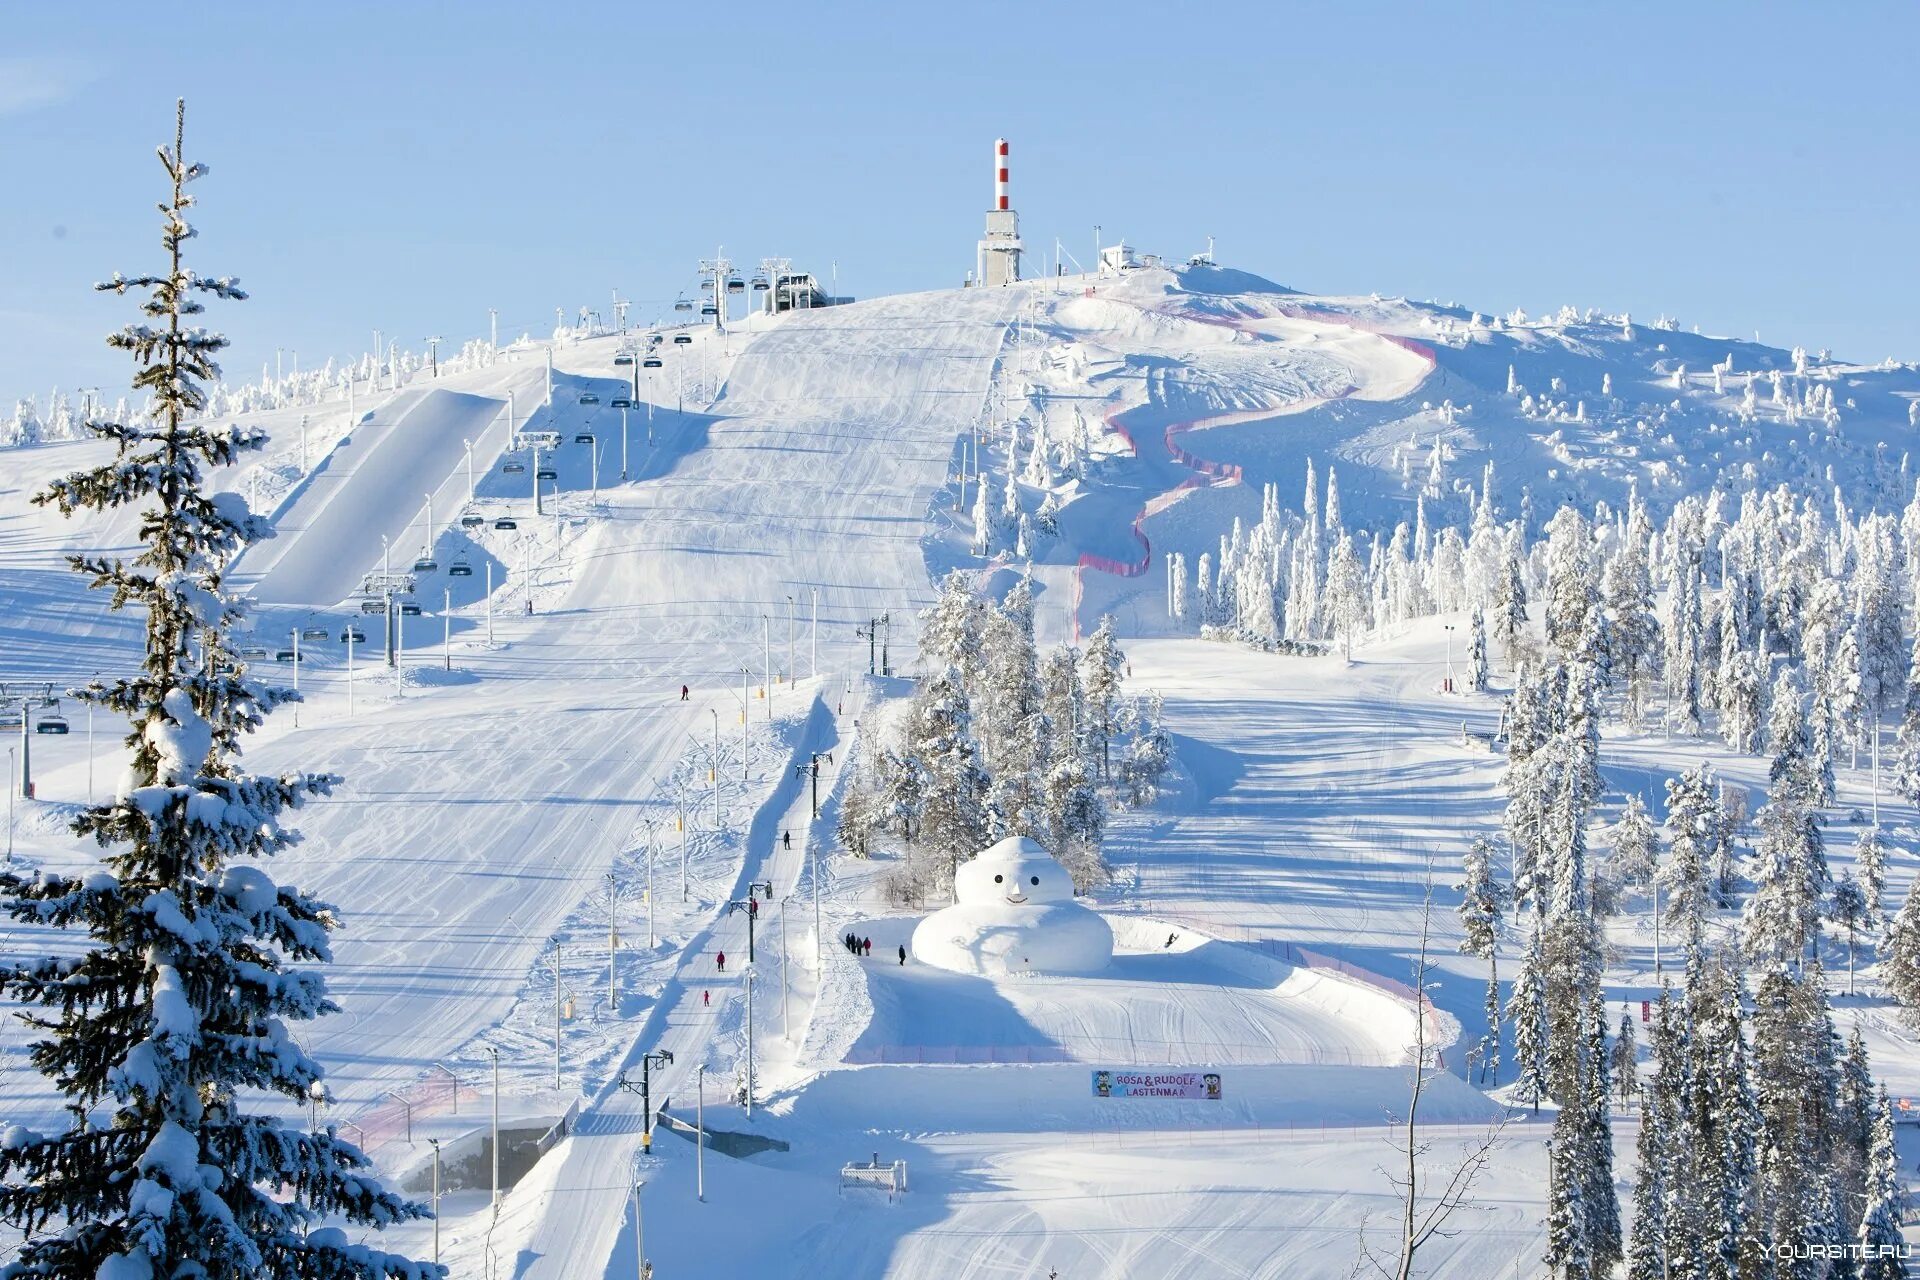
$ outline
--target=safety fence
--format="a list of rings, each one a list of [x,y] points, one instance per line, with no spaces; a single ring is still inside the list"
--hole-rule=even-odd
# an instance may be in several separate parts
[[[855,1045],[842,1059],[848,1065],[1029,1065],[1102,1062],[1118,1062],[1154,1066],[1244,1065],[1333,1065],[1380,1067],[1405,1065],[1405,1056],[1307,1045],[1300,1046],[1263,1042],[1242,1043],[1134,1037],[1072,1037],[1069,1044],[1000,1045]]]
[[[397,1139],[411,1141],[414,1121],[431,1116],[458,1113],[463,1097],[471,1103],[479,1101],[480,1091],[464,1084],[449,1067],[436,1063],[423,1078],[404,1089],[389,1090],[379,1101],[336,1123],[342,1133],[353,1139],[363,1152],[370,1153]]]

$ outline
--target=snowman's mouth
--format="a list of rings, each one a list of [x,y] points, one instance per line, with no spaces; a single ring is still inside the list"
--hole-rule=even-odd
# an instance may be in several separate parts
[[[1027,900],[1027,896],[1023,894],[1007,894],[1007,901],[1012,904],[1024,904]]]

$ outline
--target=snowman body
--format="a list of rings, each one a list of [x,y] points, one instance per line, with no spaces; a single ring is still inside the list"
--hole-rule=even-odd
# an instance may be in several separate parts
[[[991,977],[1024,973],[1074,975],[1100,972],[1109,966],[1114,948],[1112,930],[1098,914],[1075,901],[1068,873],[1042,846],[1025,837],[1008,837],[961,866],[955,871],[956,904],[930,915],[917,926],[912,941],[913,954],[920,962],[954,971]]]

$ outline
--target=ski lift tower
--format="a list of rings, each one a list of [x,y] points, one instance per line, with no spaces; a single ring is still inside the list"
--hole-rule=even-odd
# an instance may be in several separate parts
[[[1006,286],[1019,281],[1022,244],[1019,237],[1017,213],[1010,207],[1009,195],[1008,142],[999,138],[995,144],[995,205],[986,215],[985,237],[978,244],[977,279],[986,287]]]
[[[367,598],[384,600],[384,640],[386,665],[390,668],[396,666],[396,629],[397,615],[396,602],[400,596],[413,596],[416,585],[414,575],[407,573],[370,573],[363,578],[361,591]]]
[[[727,285],[734,272],[734,264],[718,252],[713,259],[704,259],[699,262],[698,274],[711,280],[711,289],[715,311],[714,328],[724,333],[728,316]]]

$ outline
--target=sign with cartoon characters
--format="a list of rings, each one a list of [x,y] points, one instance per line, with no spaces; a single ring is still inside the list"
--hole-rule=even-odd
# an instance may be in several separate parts
[[[1093,1095],[1103,1098],[1161,1098],[1218,1101],[1223,1097],[1221,1074],[1212,1072],[1170,1072],[1106,1069],[1097,1069],[1092,1072]]]

